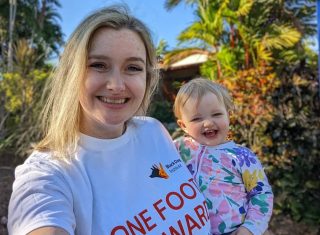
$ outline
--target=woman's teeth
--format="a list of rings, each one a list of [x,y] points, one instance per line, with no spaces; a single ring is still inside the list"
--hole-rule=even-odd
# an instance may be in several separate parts
[[[103,97],[99,96],[101,97],[97,97],[100,98],[98,99],[105,103],[112,104],[123,104],[127,101],[126,100],[125,98],[119,99],[115,99]]]

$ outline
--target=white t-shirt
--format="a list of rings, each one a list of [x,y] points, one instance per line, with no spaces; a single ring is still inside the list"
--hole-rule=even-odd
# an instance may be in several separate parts
[[[128,124],[126,132],[117,139],[98,139],[81,134],[78,151],[70,163],[66,163],[53,159],[49,153],[34,152],[23,165],[16,167],[16,179],[13,185],[13,191],[9,205],[9,219],[8,224],[9,234],[18,235],[23,235],[37,228],[45,226],[56,226],[65,229],[69,234],[86,235],[92,234],[97,235],[131,235],[150,234],[163,235],[184,234],[205,235],[209,234],[208,212],[205,204],[205,200],[195,185],[189,172],[181,160],[169,135],[159,122],[151,118],[145,117],[141,118],[133,118]]]

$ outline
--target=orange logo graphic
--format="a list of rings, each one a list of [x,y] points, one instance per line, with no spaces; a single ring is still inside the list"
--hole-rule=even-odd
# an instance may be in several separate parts
[[[159,163],[159,166],[155,165],[153,165],[151,169],[152,171],[151,175],[149,176],[152,178],[158,177],[161,178],[168,179],[169,177],[167,173],[165,171],[161,163]]]

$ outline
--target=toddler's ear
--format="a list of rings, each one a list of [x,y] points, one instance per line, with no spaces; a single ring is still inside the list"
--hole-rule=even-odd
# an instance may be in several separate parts
[[[184,122],[180,119],[179,120],[178,118],[177,123],[181,129],[185,131],[186,126],[185,126]]]

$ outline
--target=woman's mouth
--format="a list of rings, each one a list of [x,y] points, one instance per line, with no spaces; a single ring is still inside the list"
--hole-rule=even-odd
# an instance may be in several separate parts
[[[97,98],[104,103],[111,104],[122,104],[126,103],[129,99],[130,98],[109,98],[101,96],[98,96]]]

